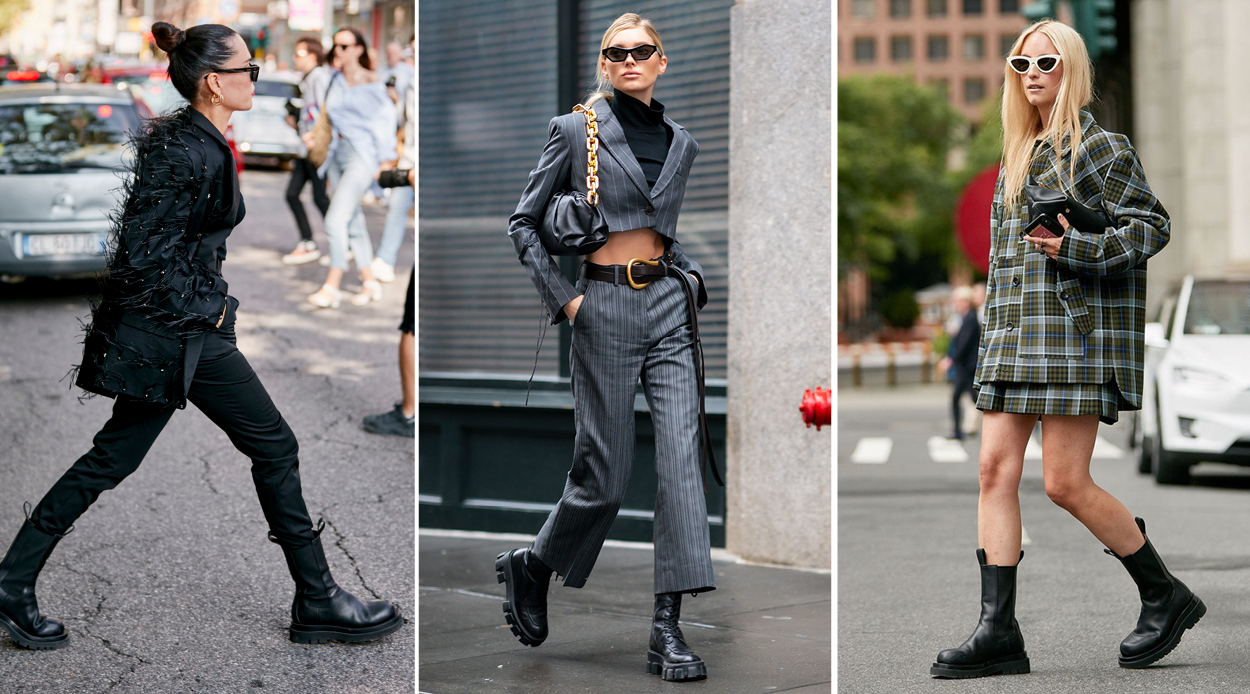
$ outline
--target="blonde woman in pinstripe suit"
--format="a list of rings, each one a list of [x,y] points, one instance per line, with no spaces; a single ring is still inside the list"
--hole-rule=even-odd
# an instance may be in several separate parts
[[[658,486],[655,515],[655,607],[647,669],[669,681],[707,677],[704,663],[685,643],[678,625],[681,595],[714,590],[706,506],[700,472],[700,451],[708,448],[702,413],[701,358],[697,344],[696,310],[707,302],[700,265],[686,256],[674,234],[689,171],[699,147],[686,130],[663,114],[663,105],[651,97],[657,79],[668,67],[662,44],[653,24],[633,14],[622,15],[605,32],[597,65],[600,91],[586,100],[598,123],[598,203],[610,230],[607,244],[585,258],[576,287],[567,281],[536,235],[551,194],[572,189],[586,191],[587,127],[584,115],[575,112],[551,120],[551,137],[510,222],[509,235],[554,324],[568,318],[574,326],[570,359],[576,423],[575,456],[562,497],[531,546],[500,554],[496,563],[500,581],[508,584],[504,611],[521,643],[536,647],[547,637],[546,590],[553,572],[564,577],[565,587],[584,586],[625,493],[634,456],[634,392],[641,377],[654,425]]]
[[[1166,656],[1206,611],[1202,601],[1168,571],[1145,533],[1145,524],[1091,479],[1089,467],[1100,421],[1115,424],[1119,411],[1140,409],[1143,360],[1146,260],[1164,248],[1171,232],[1167,212],[1150,190],[1135,151],[1126,136],[1102,130],[1084,108],[1092,98],[1092,68],[1080,34],[1058,21],[1042,21],[1024,30],[1008,56],[1002,111],[1004,158],[994,197],[991,227],[991,256],[985,322],[974,386],[979,386],[977,407],[984,411],[978,516],[982,593],[981,620],[962,646],[942,651],[930,671],[936,677],[961,678],[1029,672],[1029,662],[1014,614],[1017,563],[1022,556],[1019,488],[1025,448],[1035,424],[1041,418],[1044,480],[1048,496],[1084,524],[1121,561],[1139,588],[1142,605],[1136,629],[1120,644],[1119,665],[1128,668],[1143,668]],[[1030,220],[1022,191],[1026,178],[1104,212],[1110,223],[1105,229],[1075,229],[1059,214],[1063,235],[1045,239],[1024,233]]]

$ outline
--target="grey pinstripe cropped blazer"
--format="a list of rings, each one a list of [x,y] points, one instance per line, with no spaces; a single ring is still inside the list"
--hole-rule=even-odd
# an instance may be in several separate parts
[[[707,302],[701,266],[686,255],[675,238],[677,217],[683,200],[687,178],[699,146],[692,136],[681,126],[664,115],[664,119],[673,132],[673,139],[660,175],[653,189],[648,187],[644,173],[628,146],[624,132],[606,100],[599,100],[592,104],[599,130],[598,178],[599,182],[599,206],[611,232],[650,227],[670,241],[676,267],[699,276],[698,308]],[[548,202],[556,192],[574,190],[586,192],[585,174],[587,162],[585,117],[578,112],[554,117],[550,122],[550,138],[510,220],[508,233],[520,260],[539,292],[553,325],[565,320],[563,306],[580,295],[560,271],[557,262],[544,249],[536,234]]]

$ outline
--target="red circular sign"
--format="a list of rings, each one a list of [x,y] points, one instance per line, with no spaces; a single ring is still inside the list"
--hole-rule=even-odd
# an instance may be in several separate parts
[[[99,106],[97,110],[98,115],[102,118],[109,118],[112,113],[112,106],[105,104]]]
[[[1000,166],[995,164],[984,169],[971,180],[960,195],[955,212],[955,224],[957,236],[965,255],[981,273],[988,274],[990,248],[990,221],[994,190]]]

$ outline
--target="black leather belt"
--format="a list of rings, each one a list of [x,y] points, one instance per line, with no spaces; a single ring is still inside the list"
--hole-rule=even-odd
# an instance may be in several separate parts
[[[599,265],[584,260],[581,271],[588,279],[622,285],[628,285],[635,289],[643,289],[654,280],[666,277],[675,277],[680,281],[686,295],[692,330],[699,398],[699,418],[700,444],[702,456],[707,465],[703,466],[704,483],[706,487],[706,468],[710,466],[715,479],[723,488],[725,484],[716,466],[707,421],[705,403],[705,381],[704,358],[697,322],[697,298],[690,279],[685,271],[671,264],[671,256],[667,255],[655,260],[633,259],[625,265]]]

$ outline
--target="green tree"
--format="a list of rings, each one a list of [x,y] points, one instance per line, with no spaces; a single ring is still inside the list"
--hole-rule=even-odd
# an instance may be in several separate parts
[[[0,0],[0,37],[9,32],[13,25],[21,14],[29,8],[30,0]]]
[[[838,244],[840,277],[851,267],[865,268],[874,282],[891,285],[889,266],[899,259],[914,261],[924,257],[944,265],[957,252],[953,237],[951,216],[957,190],[947,170],[947,156],[963,118],[938,92],[907,77],[879,76],[841,78],[838,87]]]

